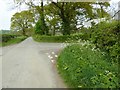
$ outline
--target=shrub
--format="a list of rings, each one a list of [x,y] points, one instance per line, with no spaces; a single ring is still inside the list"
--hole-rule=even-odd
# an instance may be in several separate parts
[[[119,55],[120,51],[120,22],[118,21],[113,21],[111,22],[102,22],[99,24],[91,28],[92,33],[91,34],[91,38],[89,40],[91,41],[99,48],[103,51],[106,51],[114,60],[115,58],[117,62],[118,58],[120,58],[120,53]]]
[[[116,64],[108,62],[107,61],[104,54],[99,51],[99,49],[97,50],[93,48],[92,50],[90,44],[88,48],[87,44],[86,43],[85,45],[84,43],[80,45],[76,44],[71,45],[66,47],[60,54],[58,58],[57,65],[57,69],[58,67],[59,72],[64,79],[64,80],[68,85],[69,87],[76,88],[114,88],[119,87],[118,82],[118,68]]]
[[[68,35],[54,36],[40,35],[34,35],[33,37],[36,41],[43,42],[69,42],[67,43],[71,42],[69,43],[73,42],[77,42],[79,39],[86,40],[88,39],[84,39],[87,37],[85,36],[81,33],[81,34]]]
[[[92,43],[96,45],[96,48],[98,48],[102,51],[103,51],[107,52],[108,56],[109,57],[113,58],[110,60],[117,62],[118,62],[118,61],[120,58],[120,53],[119,55],[120,51],[120,21],[113,21],[109,22],[111,21],[107,22],[105,21],[100,23],[99,23],[88,29],[81,30],[81,35],[77,36],[81,39],[84,40],[88,40],[92,42]]]
[[[6,42],[10,40],[11,39],[15,38],[19,35],[6,34],[2,34],[1,36],[2,38],[2,42]]]
[[[0,46],[5,46],[18,43],[26,39],[28,37],[24,36],[17,36],[17,37],[9,39],[7,42],[4,42],[0,43]]]

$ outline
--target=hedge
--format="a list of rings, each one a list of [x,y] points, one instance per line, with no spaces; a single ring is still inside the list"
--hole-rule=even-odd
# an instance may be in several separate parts
[[[108,62],[109,61],[104,55],[104,53],[103,53],[98,50],[92,49],[89,47],[76,44],[75,45],[71,45],[66,47],[60,54],[57,61],[57,67],[60,74],[64,79],[65,83],[71,88],[116,88],[120,87],[119,82],[118,84],[119,80],[118,75],[119,75],[118,70],[118,65],[114,63]]]
[[[19,36],[21,35],[17,35],[7,34],[4,34],[0,35],[1,39],[2,37],[2,42],[6,42],[10,40]]]

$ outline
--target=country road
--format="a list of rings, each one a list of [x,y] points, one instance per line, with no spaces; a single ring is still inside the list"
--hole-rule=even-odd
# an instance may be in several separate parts
[[[55,53],[62,49],[61,45],[63,44],[61,43],[40,43],[33,41],[32,37],[30,37],[28,38],[22,42],[18,44],[10,46],[4,47],[2,49],[2,84],[2,88],[63,88],[67,87],[63,84],[63,82],[57,72],[55,68],[54,62],[56,55],[55,57]]]

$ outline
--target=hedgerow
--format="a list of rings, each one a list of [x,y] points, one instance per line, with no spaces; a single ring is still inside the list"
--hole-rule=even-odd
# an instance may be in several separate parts
[[[10,40],[19,36],[21,35],[17,35],[7,34],[4,34],[0,35],[1,39],[2,37],[2,42],[6,42]]]
[[[82,44],[74,44],[66,47],[60,54],[57,61],[57,67],[60,74],[64,79],[68,86],[74,88],[117,88],[119,87],[118,80],[118,68],[117,64],[109,62],[106,62],[110,60],[106,60],[109,58],[106,58],[104,53],[102,53],[99,49],[95,50],[93,46],[92,49],[90,45],[89,44],[89,48],[86,43],[85,45],[84,43]]]
[[[0,46],[5,46],[18,43],[26,39],[28,37],[20,35],[6,34],[1,34],[0,37]]]
[[[51,36],[39,35],[35,35],[33,36],[34,40],[35,40],[39,42],[63,42],[67,41],[67,40],[69,36]]]
[[[91,37],[88,39],[94,43],[98,49],[99,48],[101,49],[99,50],[106,51],[109,55],[110,56],[111,56],[115,62],[119,62],[118,61],[120,58],[120,21],[114,21],[110,22],[102,22],[98,24],[91,28],[90,29],[91,33]]]

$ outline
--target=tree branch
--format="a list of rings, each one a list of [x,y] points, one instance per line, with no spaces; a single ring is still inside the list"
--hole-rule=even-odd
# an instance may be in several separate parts
[[[116,15],[116,13],[117,15],[120,11],[119,9],[112,17],[113,19]]]
[[[60,9],[62,8],[56,3],[52,0],[50,0],[52,3],[53,4]]]

